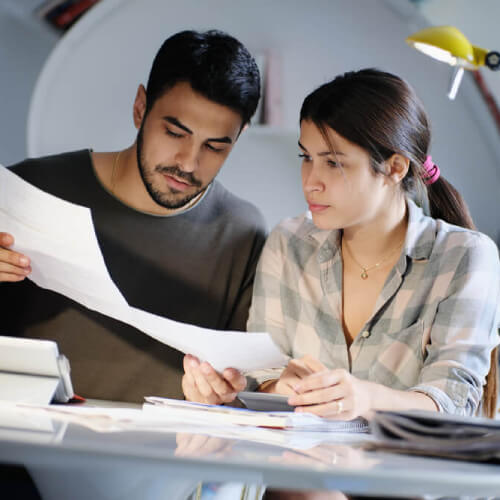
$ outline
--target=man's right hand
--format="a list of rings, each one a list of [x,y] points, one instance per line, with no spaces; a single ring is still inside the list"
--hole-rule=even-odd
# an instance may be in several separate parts
[[[0,282],[15,282],[24,280],[31,271],[30,262],[29,258],[8,248],[14,244],[14,237],[8,233],[0,232]]]

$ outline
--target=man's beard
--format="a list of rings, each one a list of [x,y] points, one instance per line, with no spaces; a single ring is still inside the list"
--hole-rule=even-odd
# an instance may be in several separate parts
[[[162,192],[153,187],[154,173],[147,171],[145,161],[143,155],[143,127],[141,124],[137,138],[137,160],[139,171],[145,187],[152,199],[159,205],[169,209],[177,209],[182,207],[188,203],[201,193],[206,188],[192,173],[183,171],[177,166],[166,166],[158,165],[154,167],[154,171],[174,176],[185,181],[198,189],[193,193],[179,199],[170,199],[168,193]],[[175,194],[180,192],[171,188],[172,192]]]

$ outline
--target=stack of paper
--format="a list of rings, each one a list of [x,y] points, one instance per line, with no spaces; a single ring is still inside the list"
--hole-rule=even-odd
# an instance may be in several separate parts
[[[368,432],[368,424],[363,418],[350,421],[337,421],[325,419],[312,414],[289,412],[264,412],[226,406],[211,405],[157,397],[146,397],[146,402],[143,406],[143,412],[160,415],[167,421],[171,420],[202,425],[239,425],[280,429],[337,432]]]
[[[434,456],[467,460],[500,462],[500,421],[475,417],[464,417],[424,411],[400,411],[399,412],[383,411],[377,411],[371,423],[371,428],[374,435],[377,439],[368,447],[403,453]]]
[[[132,408],[88,407],[69,405],[40,405],[0,402],[0,439],[14,439],[19,435],[26,437],[25,433],[29,430],[29,440],[53,442],[62,440],[68,424],[79,425],[99,433],[147,432],[195,435],[203,435],[227,440],[244,441],[294,449],[307,449],[324,444],[352,443],[365,443],[371,439],[365,426],[359,431],[337,429],[332,433],[322,431],[279,429],[246,425],[200,423],[200,421],[191,422],[165,416],[165,411],[152,410],[148,404],[145,410]]]

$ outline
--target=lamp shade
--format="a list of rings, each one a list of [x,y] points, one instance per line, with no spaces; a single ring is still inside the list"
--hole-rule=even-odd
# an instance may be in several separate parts
[[[421,30],[409,36],[406,40],[413,47],[441,61],[446,62],[453,66],[461,66],[467,69],[475,69],[480,65],[484,64],[484,57],[487,51],[474,46],[469,41],[458,29],[452,26],[436,26]]]

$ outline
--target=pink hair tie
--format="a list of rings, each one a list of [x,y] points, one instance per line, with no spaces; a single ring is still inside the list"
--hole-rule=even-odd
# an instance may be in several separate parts
[[[432,156],[428,155],[423,165],[425,172],[422,177],[425,184],[430,185],[437,181],[440,175],[440,170],[438,166],[432,161]]]

